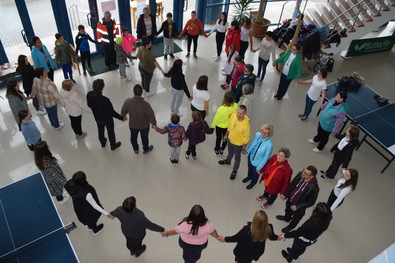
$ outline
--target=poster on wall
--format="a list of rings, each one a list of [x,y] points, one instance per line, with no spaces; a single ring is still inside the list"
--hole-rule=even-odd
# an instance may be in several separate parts
[[[115,0],[113,0],[109,1],[101,2],[101,4],[102,12],[109,11],[110,11],[116,10],[116,5]]]
[[[143,8],[146,7],[146,0],[138,0],[137,3],[137,7],[136,16],[139,17],[143,12]]]

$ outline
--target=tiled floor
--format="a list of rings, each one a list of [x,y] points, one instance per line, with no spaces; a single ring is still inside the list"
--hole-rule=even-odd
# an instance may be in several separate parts
[[[182,157],[178,166],[170,165],[167,137],[150,130],[150,141],[155,147],[152,153],[135,155],[129,142],[129,130],[126,123],[115,120],[117,138],[123,145],[115,151],[100,148],[95,122],[92,116],[84,113],[83,126],[89,135],[83,140],[77,141],[71,129],[67,115],[60,108],[59,117],[67,124],[60,130],[52,130],[46,116],[33,116],[42,134],[42,138],[47,141],[68,178],[76,171],[81,170],[86,172],[90,183],[96,188],[104,208],[110,211],[121,204],[125,197],[133,195],[137,198],[137,206],[144,211],[148,218],[168,229],[172,228],[186,215],[194,204],[201,204],[221,235],[233,235],[250,219],[261,204],[254,198],[263,191],[260,184],[247,191],[241,180],[246,175],[247,165],[244,157],[236,181],[228,180],[232,168],[219,166],[213,151],[214,135],[208,136],[207,140],[197,147],[198,157],[196,161]],[[308,249],[298,262],[330,263],[366,262],[394,242],[395,231],[393,220],[395,213],[393,208],[395,177],[395,165],[390,166],[384,174],[379,174],[386,162],[367,145],[363,145],[354,155],[350,165],[360,171],[360,180],[356,190],[334,214],[334,218],[329,228],[313,246]],[[278,84],[279,76],[269,65],[264,85],[255,87],[254,116],[252,123],[252,133],[256,132],[263,123],[273,123],[275,130],[273,138],[275,152],[283,146],[291,149],[290,163],[295,173],[311,163],[321,169],[326,169],[332,159],[328,148],[336,142],[332,137],[324,152],[314,154],[312,145],[306,141],[315,134],[318,117],[312,116],[304,123],[296,116],[303,110],[305,93],[309,86],[292,83],[288,93],[281,102],[272,99]],[[99,220],[105,224],[103,232],[94,237],[77,221],[71,202],[61,205],[57,205],[64,223],[75,221],[79,227],[69,235],[81,261],[85,263],[96,262],[155,262],[171,263],[182,262],[181,252],[176,237],[163,238],[157,233],[148,231],[144,243],[148,245],[146,252],[138,259],[130,257],[118,221],[103,217]],[[20,179],[38,171],[33,160],[33,154],[27,149],[22,135],[18,130],[6,100],[0,100],[0,165],[1,169],[0,186]],[[366,83],[391,101],[395,101],[394,85],[395,53],[389,52],[343,60],[337,56],[334,72],[327,77],[329,83],[355,70],[366,77]],[[221,64],[226,60],[223,53],[221,62],[213,62],[211,58],[215,53],[215,37],[207,39],[201,37],[199,41],[198,59],[188,58],[184,71],[190,89],[202,73],[208,75],[211,98],[208,122],[212,121],[216,108],[220,105],[224,92],[219,86],[225,80],[221,73]],[[93,78],[76,76],[77,84],[75,89],[83,98],[91,88],[92,81],[96,78],[103,78],[107,84],[103,93],[112,100],[116,110],[120,110],[123,101],[132,95],[132,88],[140,79],[136,65],[128,68],[127,73],[134,80],[127,83],[118,79],[118,72],[114,71]],[[160,128],[169,122],[170,81],[156,71],[151,85],[156,94],[146,99],[153,107]],[[208,248],[204,251],[200,263],[232,262],[234,244],[222,244],[210,237]],[[280,251],[291,244],[292,240],[267,242],[266,251],[259,261],[271,263],[284,262]],[[285,224],[275,219],[275,215],[283,214],[284,202],[279,199],[266,211],[277,234]],[[325,201],[336,182],[319,180],[320,190],[318,201]],[[184,115],[180,122],[186,127],[190,119],[190,102],[185,98],[181,110]],[[246,61],[257,66],[257,53],[247,53]],[[162,56],[158,61],[166,71],[172,66],[172,60],[164,61]],[[55,73],[56,85],[60,85],[62,78],[61,70]],[[176,42],[185,50],[186,42],[180,40]],[[311,212],[309,208],[302,222],[306,220]],[[184,59],[185,52],[176,54]],[[0,94],[5,98],[5,89]],[[182,151],[186,149],[185,142]]]

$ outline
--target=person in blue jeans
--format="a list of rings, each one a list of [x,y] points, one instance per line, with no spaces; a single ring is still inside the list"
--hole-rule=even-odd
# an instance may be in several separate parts
[[[76,82],[73,78],[72,63],[71,56],[76,57],[77,55],[71,46],[64,38],[62,34],[56,32],[55,37],[56,38],[55,45],[55,56],[56,54],[55,60],[59,63],[61,64],[65,80],[66,79],[71,79],[73,83],[77,83]]]

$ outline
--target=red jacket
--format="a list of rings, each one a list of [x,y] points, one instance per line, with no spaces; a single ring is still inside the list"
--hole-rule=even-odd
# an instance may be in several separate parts
[[[100,21],[99,21],[97,25],[97,38],[98,42],[104,42],[108,44],[110,43],[107,27],[108,26],[104,25],[104,19]],[[113,25],[113,41],[115,42],[116,37],[120,36],[119,35],[119,29],[117,26],[115,19],[112,19]]]
[[[272,194],[283,194],[286,190],[290,184],[292,173],[293,171],[290,166],[287,160],[286,160],[282,163],[282,167],[278,168],[272,179],[270,183],[265,190],[265,192]],[[260,170],[261,176],[259,182],[261,182],[268,177],[273,170],[273,167],[270,167],[273,163],[277,161],[277,154],[275,154],[269,159],[264,167]]]
[[[229,46],[231,45],[235,45],[236,47],[236,51],[240,52],[240,41],[241,37],[240,33],[241,31],[240,29],[232,30],[230,27],[227,32],[226,39],[226,45],[225,50],[226,54],[229,54]]]

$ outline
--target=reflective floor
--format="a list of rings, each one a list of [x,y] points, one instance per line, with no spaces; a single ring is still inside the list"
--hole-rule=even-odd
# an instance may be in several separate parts
[[[89,133],[85,139],[77,141],[71,129],[68,116],[59,108],[59,117],[66,125],[60,130],[52,129],[46,116],[36,116],[30,104],[34,120],[68,178],[79,169],[87,173],[89,182],[94,186],[105,209],[110,211],[120,205],[125,198],[132,195],[137,198],[137,205],[150,220],[168,229],[172,228],[186,215],[194,204],[201,204],[220,235],[233,235],[247,222],[260,207],[260,203],[254,198],[262,193],[262,185],[257,185],[249,191],[241,181],[246,176],[247,164],[245,157],[235,181],[229,181],[231,168],[218,165],[220,158],[215,156],[213,150],[215,135],[208,136],[205,142],[197,146],[197,160],[181,158],[178,167],[170,164],[167,137],[150,130],[150,143],[154,145],[154,150],[146,155],[134,153],[130,144],[128,124],[115,120],[117,140],[123,143],[118,150],[102,149],[98,140],[96,125],[92,115],[83,113],[83,129]],[[395,230],[393,223],[395,213],[393,208],[395,177],[395,165],[390,166],[384,174],[379,173],[387,162],[365,143],[354,155],[349,168],[359,169],[360,179],[356,191],[347,197],[343,205],[334,212],[334,217],[328,230],[318,240],[297,262],[327,263],[331,262],[367,262],[394,242]],[[307,121],[303,122],[296,116],[303,111],[305,94],[310,85],[299,85],[293,82],[282,101],[272,100],[279,81],[279,74],[269,65],[264,84],[255,86],[254,117],[252,124],[252,135],[265,123],[273,123],[275,131],[273,137],[275,153],[280,147],[289,147],[291,152],[290,164],[295,174],[310,163],[325,170],[331,162],[330,147],[336,142],[332,137],[323,152],[314,154],[312,145],[306,141],[316,133],[318,118],[313,113]],[[79,223],[72,206],[73,202],[69,201],[63,205],[56,204],[64,223],[76,221],[78,228],[69,234],[81,262],[162,262],[167,263],[182,262],[182,252],[178,245],[178,237],[161,238],[159,233],[148,231],[144,242],[147,246],[146,252],[137,259],[129,255],[118,221],[102,217],[99,221],[105,224],[104,230],[95,237]],[[24,139],[13,118],[7,101],[0,99],[0,164],[1,170],[0,185],[5,185],[37,172],[32,153],[27,149]],[[391,101],[395,101],[394,85],[395,53],[389,52],[343,60],[337,56],[334,70],[327,79],[329,83],[356,70],[366,78],[366,84]],[[226,57],[223,53],[220,63],[212,60],[215,51],[215,38],[204,39],[199,37],[198,59],[185,59],[186,51],[176,54],[187,61],[184,71],[190,91],[200,75],[206,74],[209,78],[210,109],[207,121],[211,124],[216,108],[220,105],[224,92],[220,87],[224,80],[221,69]],[[116,70],[95,77],[75,76],[77,83],[74,90],[84,98],[95,78],[104,78],[106,85],[103,93],[110,98],[118,112],[125,99],[132,96],[132,88],[140,79],[137,64],[127,69],[127,75],[133,79],[130,83],[120,80]],[[170,117],[170,81],[155,70],[152,85],[155,95],[146,99],[154,109],[159,127],[166,125]],[[233,262],[233,244],[222,244],[210,237],[208,248],[203,253],[200,262]],[[281,255],[281,250],[292,244],[292,240],[272,242],[268,240],[265,253],[258,262],[276,263],[285,262]],[[274,216],[284,213],[284,202],[279,199],[266,211],[277,234],[286,225],[278,220]],[[324,181],[319,178],[320,193],[317,201],[325,201],[337,180]],[[190,102],[185,98],[180,110],[183,115],[181,123],[186,127],[191,119]],[[245,61],[257,67],[258,53],[247,53]],[[166,71],[172,66],[172,60],[165,61],[162,57],[157,60]],[[55,75],[55,83],[59,86],[64,77],[59,69]],[[185,51],[187,42],[178,39],[177,44]],[[308,209],[301,223],[309,217],[312,209]],[[1,89],[0,95],[5,98],[5,90]],[[183,143],[182,153],[186,150],[187,144]],[[319,108],[316,104],[313,112]]]

